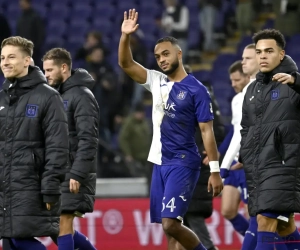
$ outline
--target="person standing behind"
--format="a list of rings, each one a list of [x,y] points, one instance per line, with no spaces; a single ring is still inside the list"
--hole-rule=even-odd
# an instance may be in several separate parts
[[[276,243],[280,243],[276,231],[283,238],[288,250],[300,249],[300,236],[296,227],[293,213],[300,212],[300,179],[299,174],[300,166],[298,162],[300,146],[299,136],[300,132],[300,75],[296,64],[291,57],[285,55],[285,39],[280,31],[272,29],[258,31],[253,37],[256,48],[256,58],[260,67],[260,72],[256,75],[256,79],[248,88],[243,103],[241,127],[241,145],[239,161],[244,166],[249,191],[248,206],[250,216],[257,216],[258,229],[256,250],[273,250]]]
[[[199,8],[200,12],[199,11],[200,28],[204,35],[204,39],[203,50],[208,53],[215,52],[217,48],[217,44],[214,37],[216,20],[218,13],[222,6],[222,0],[198,0],[199,4]]]
[[[161,22],[162,26],[167,33],[171,36],[176,38],[182,50],[183,61],[185,63],[188,52],[188,41],[187,43],[188,36],[189,14],[189,10],[186,6],[182,4],[177,0],[164,0],[164,2],[166,9],[163,14]]]
[[[95,197],[96,181],[98,138],[99,108],[97,102],[90,89],[92,89],[94,84],[94,80],[86,70],[82,69],[72,70],[72,61],[70,53],[64,49],[60,48],[53,48],[46,53],[43,57],[43,66],[47,80],[49,85],[58,90],[63,99],[64,106],[68,119],[70,156],[69,154],[71,167],[69,171],[66,175],[65,181],[62,185],[62,202],[60,222],[60,232],[57,241],[59,250],[72,250],[78,248],[84,250],[94,250],[95,248],[89,241],[86,236],[77,231],[74,231],[73,224],[74,217],[82,217],[86,213],[93,212]]]
[[[32,42],[19,36],[6,38],[1,45],[1,68],[6,79],[0,92],[0,205],[0,237],[9,239],[12,249],[17,249],[21,246],[25,249],[46,250],[45,246],[33,237],[51,236],[59,233],[60,189],[61,183],[64,179],[65,171],[68,165],[68,134],[67,119],[64,109],[62,100],[58,92],[48,86],[46,79],[38,67],[30,66],[34,46]]]
[[[138,103],[135,108],[132,114],[129,115],[123,124],[120,131],[119,136],[119,142],[120,148],[124,156],[132,177],[146,177],[148,181],[148,185],[150,186],[151,176],[151,168],[147,160],[148,153],[151,145],[151,130],[148,122],[145,117],[145,108],[142,103]]]
[[[18,18],[16,30],[16,34],[20,36],[30,40],[33,41],[34,45],[34,49],[33,58],[37,66],[42,67],[41,63],[42,49],[42,48],[44,44],[46,32],[45,31],[45,25],[44,21],[37,12],[32,8],[31,4],[31,0],[19,0],[19,3],[22,10],[22,15]]]

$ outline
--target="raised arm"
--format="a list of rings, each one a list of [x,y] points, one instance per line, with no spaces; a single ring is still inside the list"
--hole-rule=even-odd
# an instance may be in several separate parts
[[[136,82],[143,84],[147,81],[147,72],[145,68],[141,65],[134,61],[130,47],[130,35],[135,32],[138,28],[137,19],[138,21],[138,12],[136,12],[134,8],[133,10],[129,9],[129,14],[127,17],[127,12],[124,13],[124,20],[121,29],[122,34],[120,40],[119,44],[118,57],[119,66],[123,69],[124,72]]]

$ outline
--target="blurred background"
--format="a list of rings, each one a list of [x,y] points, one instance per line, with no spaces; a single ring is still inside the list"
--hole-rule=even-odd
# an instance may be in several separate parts
[[[104,198],[124,198],[118,206],[133,202],[126,198],[145,197],[144,201],[147,206],[140,204],[141,200],[135,201],[136,206],[128,205],[127,212],[138,208],[148,213],[148,187],[152,169],[150,164],[146,162],[151,140],[151,118],[152,98],[151,94],[135,83],[120,70],[117,58],[120,30],[124,11],[134,7],[139,13],[139,30],[132,36],[131,45],[134,59],[146,67],[159,70],[152,52],[157,39],[170,34],[178,39],[184,54],[183,62],[190,65],[196,78],[202,82],[212,87],[212,91],[220,109],[222,121],[226,131],[230,130],[231,112],[231,99],[235,94],[229,81],[228,68],[235,61],[241,59],[243,48],[252,42],[251,37],[255,31],[266,28],[277,28],[286,36],[287,42],[286,53],[293,57],[297,64],[300,65],[300,1],[294,0],[91,0],[0,0],[0,40],[12,35],[20,35],[33,41],[35,45],[34,58],[36,65],[42,67],[41,58],[46,51],[54,47],[63,47],[71,52],[73,59],[73,68],[82,67],[86,69],[92,74],[96,81],[93,91],[101,110],[101,127],[99,133],[99,147],[97,196]],[[233,232],[230,242],[229,225],[219,217],[218,225],[223,231],[213,235],[213,240],[224,249],[234,249],[232,245],[242,240]],[[146,241],[141,238],[138,231],[138,241],[143,248],[133,245],[117,249],[157,249],[164,244],[164,239],[160,239],[159,229],[150,226],[149,232],[156,241],[149,240],[146,232]],[[93,229],[98,227],[112,235],[117,235],[120,224],[125,225],[124,213],[111,212],[105,221],[113,228],[107,229],[102,224],[93,223]],[[108,211],[115,209],[111,200],[101,200],[95,207],[99,206],[98,214],[104,221],[105,215],[101,208],[107,206]],[[147,216],[142,215],[140,223],[148,223]],[[111,249],[113,240],[106,245],[105,249]],[[99,238],[103,234],[94,233],[94,237]],[[217,214],[219,205],[215,202],[215,209]],[[214,231],[214,221],[209,229]],[[5,80],[1,74],[1,83]],[[150,248],[146,248],[148,239]],[[88,225],[84,230],[90,230]],[[217,218],[215,213],[212,218]]]

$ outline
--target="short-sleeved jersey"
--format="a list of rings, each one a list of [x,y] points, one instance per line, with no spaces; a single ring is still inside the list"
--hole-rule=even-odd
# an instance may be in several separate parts
[[[233,160],[238,158],[238,154],[240,149],[240,145],[241,137],[240,130],[242,129],[241,125],[242,115],[242,108],[244,97],[246,93],[248,86],[256,79],[252,79],[243,89],[242,92],[239,93],[233,97],[231,105],[232,107],[232,123],[234,130],[233,136],[232,138],[229,146],[222,162],[221,168],[225,168],[229,170],[232,164]]]
[[[157,71],[151,70],[147,70],[147,82],[143,84],[145,88],[152,92],[153,100],[152,118],[153,122],[153,137],[150,152],[147,160],[158,165],[180,165],[195,168],[199,168],[201,159],[195,141],[195,134],[197,123],[204,123],[213,120],[213,113],[210,95],[206,88],[196,78],[189,74],[180,82],[174,82],[168,81],[167,76]]]

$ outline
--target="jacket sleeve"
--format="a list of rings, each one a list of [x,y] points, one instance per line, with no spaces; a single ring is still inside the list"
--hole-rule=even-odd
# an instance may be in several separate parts
[[[48,99],[45,109],[42,122],[42,126],[44,135],[45,143],[45,164],[44,171],[42,175],[41,186],[41,193],[42,193],[44,202],[54,202],[58,201],[60,194],[60,185],[64,178],[65,173],[67,168],[69,151],[68,134],[68,129],[67,118],[64,109],[63,102],[61,98],[58,93]]]
[[[96,160],[98,145],[98,133],[99,113],[99,109],[98,105],[96,101],[93,97],[86,93],[81,95],[74,100],[75,109],[74,113],[74,117],[77,135],[78,141],[78,145],[75,158],[72,166],[70,172],[70,178],[76,180],[81,183],[88,175]]]
[[[292,88],[296,93],[300,94],[300,74],[297,72],[295,72],[291,74],[295,79],[295,83],[293,84],[288,84],[288,86]]]
[[[242,112],[242,116],[241,125],[242,129],[240,130],[241,136],[241,145],[240,149],[242,149],[248,134],[249,128],[248,114],[247,111],[245,99],[246,99],[246,95],[245,95],[243,103]],[[242,157],[240,152],[239,157],[239,162],[242,163]]]

